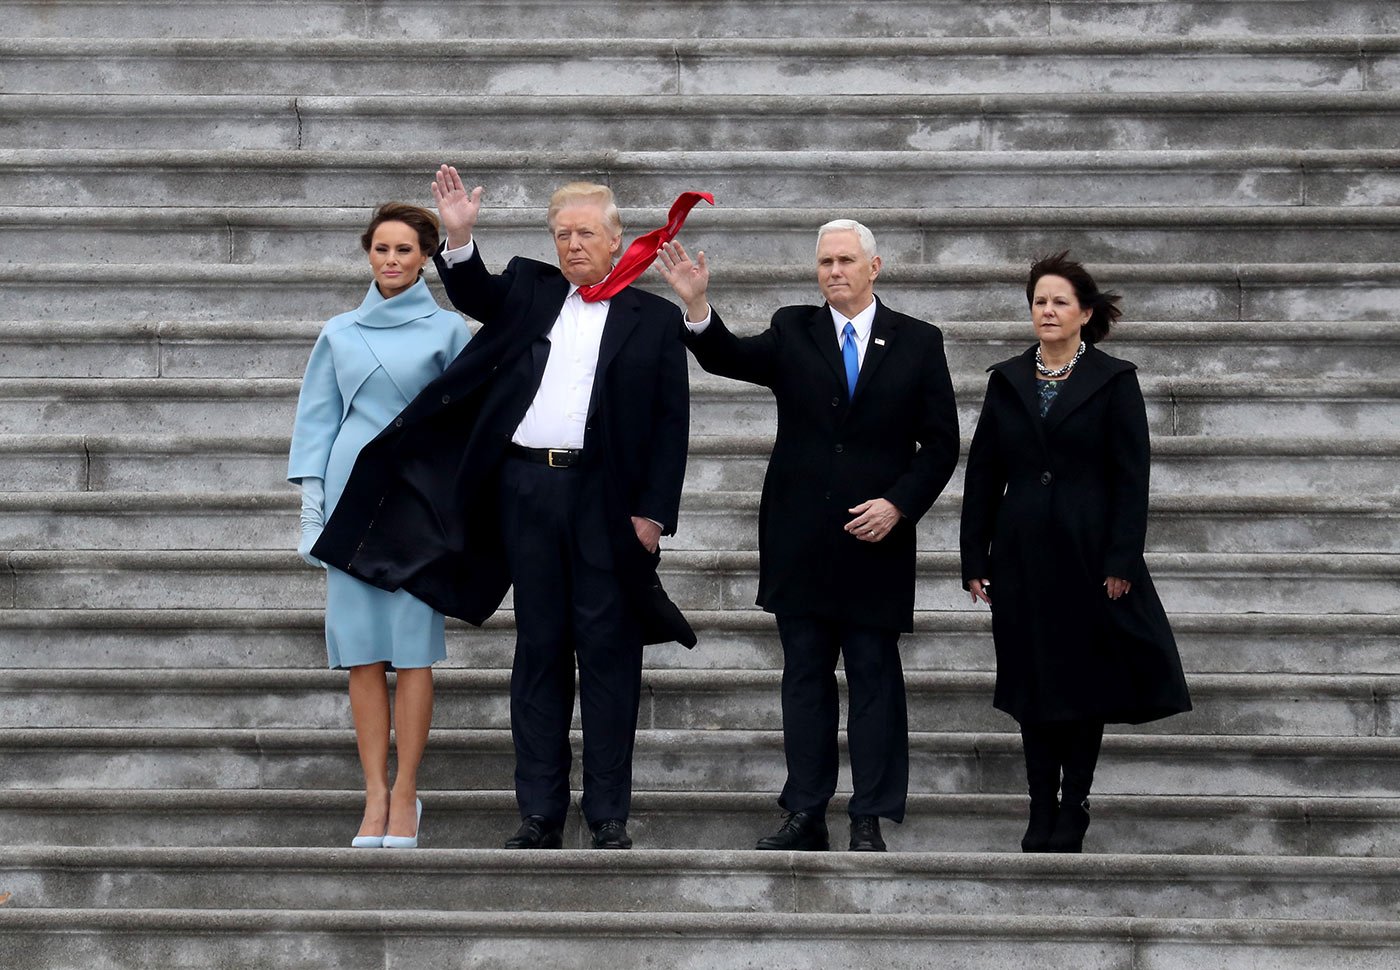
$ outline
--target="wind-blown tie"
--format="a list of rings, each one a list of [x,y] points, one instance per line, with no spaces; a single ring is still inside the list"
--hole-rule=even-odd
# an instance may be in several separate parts
[[[706,192],[686,191],[677,198],[670,209],[666,225],[640,236],[630,244],[607,278],[596,284],[580,286],[577,291],[585,302],[597,302],[609,299],[636,280],[653,262],[661,245],[674,239],[679,232],[692,208],[702,199],[710,205],[714,205],[713,195]]]

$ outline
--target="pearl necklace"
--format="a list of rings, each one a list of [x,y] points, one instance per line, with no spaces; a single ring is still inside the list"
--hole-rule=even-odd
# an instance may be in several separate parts
[[[1048,369],[1044,363],[1040,346],[1035,347],[1035,365],[1038,372],[1043,377],[1052,379],[1061,377],[1070,372],[1080,359],[1087,349],[1086,343],[1081,341],[1078,350],[1070,361],[1061,367],[1053,370]]]

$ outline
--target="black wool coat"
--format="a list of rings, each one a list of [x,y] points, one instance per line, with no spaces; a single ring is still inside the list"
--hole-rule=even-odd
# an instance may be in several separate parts
[[[511,583],[499,527],[498,472],[507,446],[541,382],[550,344],[545,338],[558,316],[570,286],[556,267],[526,258],[513,258],[502,275],[492,275],[485,267],[478,248],[469,261],[450,267],[437,258],[439,272],[452,304],[482,323],[482,329],[440,377],[429,384],[380,435],[363,448],[344,492],[312,553],[323,561],[384,589],[405,589],[443,613],[480,625],[499,607]],[[585,432],[582,501],[602,502],[609,534],[583,544],[598,566],[618,570],[644,642],[695,642],[694,634],[661,589],[656,577],[657,557],[641,547],[630,520],[635,515],[661,522],[667,535],[676,531],[688,443],[688,380],[679,307],[654,295],[629,286],[612,298],[602,336]]]
[[[1110,356],[1091,346],[1067,379],[1044,420],[1039,415],[1033,347],[1017,357],[994,365],[968,459],[960,539],[963,581],[990,579],[997,674],[994,705],[1025,724],[1076,719],[1137,724],[1189,710],[1191,706],[1174,637],[1144,561],[1150,460],[1146,411],[1134,364]],[[1131,581],[1131,591],[1115,602],[1108,599],[1103,582],[1110,576]]]
[[[912,630],[916,563],[916,524],[949,481],[958,460],[959,440],[956,408],[940,330],[934,326],[880,305],[877,311],[853,398],[849,397],[830,307],[792,306],[776,311],[766,332],[746,338],[735,337],[715,311],[705,332],[686,335],[687,344],[705,371],[769,387],[777,403],[777,434],[764,481],[760,507],[760,575],[757,603],[771,613],[827,616],[896,631]],[[843,531],[851,508],[875,497],[890,500],[905,516],[881,542],[864,542]]]

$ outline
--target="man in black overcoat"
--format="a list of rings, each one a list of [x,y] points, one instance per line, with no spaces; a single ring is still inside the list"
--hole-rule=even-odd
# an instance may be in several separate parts
[[[629,286],[598,302],[588,288],[608,278],[621,241],[621,223],[609,188],[576,182],[555,192],[548,216],[560,266],[515,257],[499,276],[487,271],[473,237],[483,189],[466,190],[455,168],[442,166],[433,187],[447,242],[435,261],[451,303],[483,324],[466,350],[363,450],[339,504],[313,552],[320,559],[385,589],[404,588],[446,614],[479,624],[494,612],[513,583],[517,640],[511,683],[511,726],[516,756],[515,787],[522,823],[507,848],[558,848],[569,802],[575,657],[584,737],[582,810],[599,848],[627,848],[632,758],[639,702],[642,644],[674,640],[693,645],[694,634],[660,589],[655,570],[660,536],[676,531],[688,438],[688,386],[680,311],[667,300]]]
[[[759,849],[827,849],[830,843],[824,816],[838,779],[838,694],[834,670],[843,657],[849,693],[848,737],[854,789],[849,806],[852,850],[884,851],[878,819],[903,820],[908,788],[908,741],[905,693],[898,647],[900,632],[912,630],[916,563],[916,524],[947,483],[957,463],[959,438],[954,396],[939,329],[882,305],[872,292],[881,264],[870,230],[849,219],[823,225],[817,237],[817,277],[826,305],[782,307],[764,333],[735,337],[707,302],[708,270],[703,252],[694,263],[676,243],[664,247],[660,269],[687,307],[688,346],[705,371],[770,387],[778,405],[777,431],[761,497],[759,606],[775,614],[784,655],[782,698],[787,779],[779,801],[788,814],[780,830],[758,842]]]

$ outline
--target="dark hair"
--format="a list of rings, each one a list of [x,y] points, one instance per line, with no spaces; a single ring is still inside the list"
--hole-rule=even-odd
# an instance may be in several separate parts
[[[1052,275],[1064,278],[1071,284],[1081,307],[1092,312],[1082,331],[1082,339],[1089,344],[1094,344],[1107,338],[1114,324],[1121,317],[1120,294],[1101,292],[1092,277],[1081,263],[1068,259],[1069,251],[1065,250],[1055,254],[1038,258],[1031,267],[1026,288],[1028,304],[1033,304],[1036,285],[1042,277]]]
[[[417,232],[421,252],[430,256],[436,252],[440,243],[438,218],[432,213],[421,207],[399,202],[387,202],[376,209],[368,226],[361,238],[362,247],[366,252],[370,250],[375,232],[380,225],[386,222],[402,222]]]

